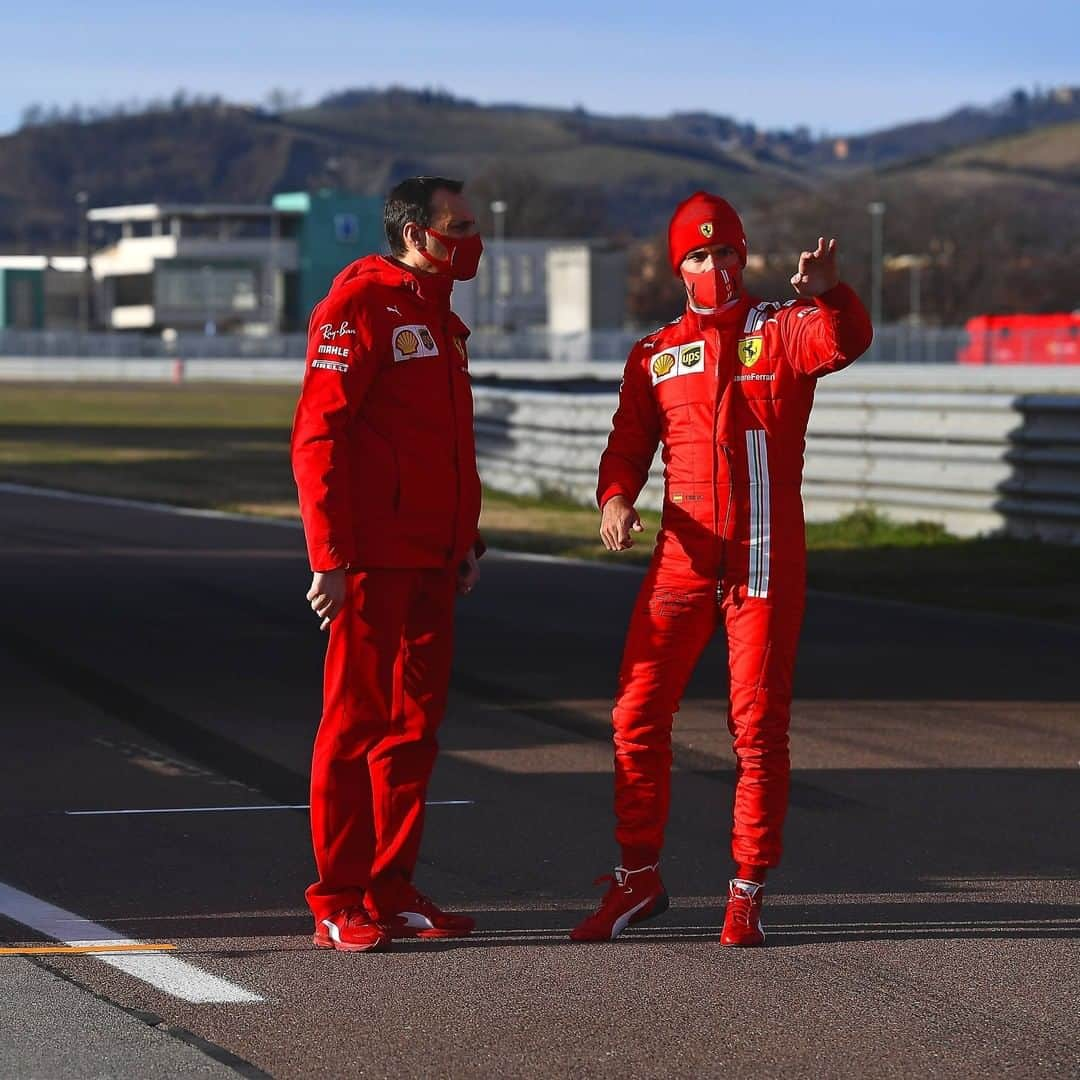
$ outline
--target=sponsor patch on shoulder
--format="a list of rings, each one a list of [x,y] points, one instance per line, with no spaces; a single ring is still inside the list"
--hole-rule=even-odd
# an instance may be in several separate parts
[[[437,344],[429,329],[424,325],[414,324],[399,327],[394,330],[392,337],[394,361],[398,362],[423,357],[430,357],[439,355]]]
[[[653,385],[677,375],[677,349],[668,349],[655,355],[651,362],[651,369]]]
[[[316,359],[311,362],[312,369],[321,369],[337,371],[343,373],[348,372],[349,369],[347,364],[336,361],[321,359]]]
[[[704,339],[692,342],[668,347],[654,356],[649,364],[653,386],[668,379],[704,371],[705,344]]]

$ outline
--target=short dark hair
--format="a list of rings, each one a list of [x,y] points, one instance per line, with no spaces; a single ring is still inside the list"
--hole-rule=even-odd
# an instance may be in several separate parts
[[[407,179],[396,185],[387,198],[384,208],[384,225],[387,239],[391,253],[396,256],[403,255],[406,251],[403,235],[404,226],[411,221],[425,227],[431,224],[431,203],[433,195],[439,190],[448,190],[456,194],[464,189],[464,181],[442,177],[419,176]]]

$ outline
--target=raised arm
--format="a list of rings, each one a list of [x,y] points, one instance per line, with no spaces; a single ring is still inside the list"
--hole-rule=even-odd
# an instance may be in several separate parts
[[[790,281],[800,299],[812,301],[783,309],[780,316],[781,330],[786,352],[793,366],[803,374],[816,377],[842,369],[864,353],[872,341],[873,330],[867,310],[852,289],[840,280],[837,258],[837,240],[831,239],[827,245],[820,236],[816,250],[801,252],[798,269]]]

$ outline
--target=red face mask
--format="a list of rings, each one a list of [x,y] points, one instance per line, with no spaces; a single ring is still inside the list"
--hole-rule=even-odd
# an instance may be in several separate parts
[[[478,234],[462,238],[452,238],[429,227],[425,230],[443,245],[447,252],[447,258],[439,258],[422,249],[420,253],[439,272],[448,275],[456,280],[469,280],[476,275],[483,248],[482,237]]]
[[[736,269],[732,270],[715,267],[713,269],[699,273],[692,273],[684,269],[681,274],[693,307],[703,310],[716,310],[737,297],[741,284],[741,272]]]

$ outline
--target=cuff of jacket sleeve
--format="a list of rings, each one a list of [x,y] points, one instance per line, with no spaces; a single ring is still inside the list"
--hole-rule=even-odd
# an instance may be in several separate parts
[[[323,573],[339,569],[349,569],[350,561],[342,552],[340,548],[331,542],[314,542],[308,544],[309,559],[312,571]]]
[[[840,282],[814,299],[819,306],[834,310],[838,310],[847,306],[851,295],[851,288],[845,282]]]
[[[477,559],[481,558],[487,551],[487,547],[482,537],[478,534],[473,545],[473,551]]]
[[[623,485],[617,483],[613,483],[598,491],[597,500],[598,507],[602,510],[606,503],[616,496],[621,496],[625,498],[630,502],[634,502]]]

